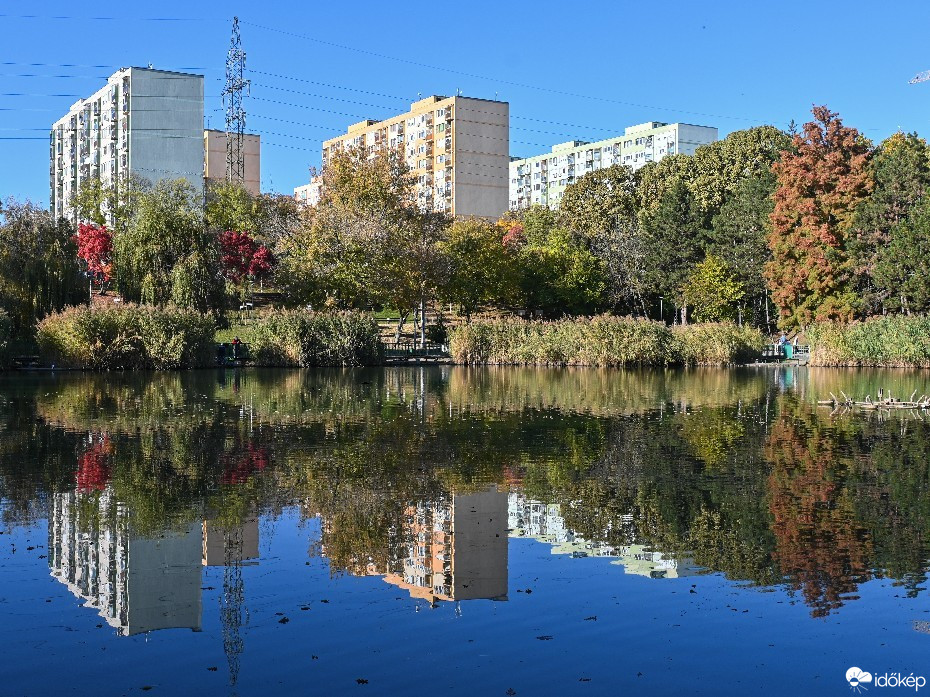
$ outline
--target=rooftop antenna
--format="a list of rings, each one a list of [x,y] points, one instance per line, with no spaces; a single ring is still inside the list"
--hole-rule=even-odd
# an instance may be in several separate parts
[[[246,53],[242,50],[238,16],[233,17],[232,35],[226,62],[226,83],[222,94],[224,107],[226,111],[226,180],[243,182],[245,178],[244,150],[243,146],[245,129],[246,114],[243,104],[243,96],[249,94],[250,82],[244,78]]]

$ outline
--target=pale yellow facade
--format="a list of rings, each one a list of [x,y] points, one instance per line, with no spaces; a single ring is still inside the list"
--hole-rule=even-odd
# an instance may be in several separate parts
[[[398,150],[404,158],[415,180],[416,203],[420,209],[458,216],[495,219],[508,210],[509,132],[509,103],[460,96],[444,97],[435,95],[413,103],[409,112],[381,121],[367,120],[351,125],[345,135],[325,141],[323,145],[323,168],[334,151],[363,148],[368,153],[387,148]]]
[[[226,132],[217,130],[204,130],[204,179],[208,187],[211,182],[226,181]],[[243,183],[245,189],[255,196],[261,193],[260,185],[261,171],[260,165],[261,155],[260,135],[254,134],[245,134],[243,142],[245,171],[245,179]]]

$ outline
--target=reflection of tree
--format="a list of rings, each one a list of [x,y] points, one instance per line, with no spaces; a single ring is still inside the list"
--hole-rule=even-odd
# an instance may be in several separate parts
[[[769,479],[770,505],[776,542],[775,557],[790,584],[801,591],[814,616],[826,616],[856,594],[858,585],[869,578],[873,548],[870,530],[856,517],[855,504],[856,492],[850,481],[850,459],[841,434],[818,421],[817,417],[791,408],[790,402],[784,401],[782,414],[773,426],[766,447],[766,455],[772,468]]]
[[[88,443],[83,452],[79,457],[75,477],[76,487],[79,492],[100,491],[104,490],[110,478],[111,470],[110,459],[114,450],[108,434],[92,434],[88,435]]]

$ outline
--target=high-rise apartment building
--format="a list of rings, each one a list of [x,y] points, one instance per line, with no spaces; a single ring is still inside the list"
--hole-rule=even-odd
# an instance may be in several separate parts
[[[413,103],[409,112],[381,121],[367,120],[350,126],[345,135],[325,141],[323,145],[323,169],[334,152],[356,148],[370,153],[380,149],[393,148],[402,154],[415,180],[415,200],[420,209],[447,213],[451,215],[498,218],[508,207],[509,103],[459,96],[448,97],[432,96]],[[302,187],[298,187],[294,196],[300,196]]]
[[[617,164],[629,165],[633,170],[672,154],[694,154],[696,148],[717,141],[718,128],[677,123],[648,122],[626,128],[623,135],[595,142],[573,141],[552,146],[552,152],[531,157],[513,159],[509,164],[509,205],[512,210],[524,209],[537,204],[554,208],[558,206],[567,186],[588,173]]]
[[[221,182],[226,180],[227,168],[227,136],[224,131],[212,130],[203,131],[204,143],[204,156],[203,169],[205,184],[208,185],[212,182]],[[242,151],[244,163],[244,179],[241,183],[245,189],[253,195],[260,195],[260,171],[261,149],[260,136],[256,134],[244,134]]]
[[[152,182],[167,178],[187,178],[199,191],[203,186],[204,166],[204,91],[202,75],[133,67],[121,69],[109,78],[105,87],[72,105],[68,113],[53,124],[50,135],[50,210],[57,217],[74,217],[69,201],[85,182],[96,179],[106,186],[128,182],[133,175]]]

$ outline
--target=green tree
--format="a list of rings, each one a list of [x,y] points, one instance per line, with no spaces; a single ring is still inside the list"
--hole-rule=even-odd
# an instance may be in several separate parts
[[[686,303],[693,307],[694,317],[699,321],[719,321],[736,319],[737,305],[744,295],[744,290],[742,285],[725,261],[713,255],[709,255],[700,263],[695,266],[682,289],[682,295]]]
[[[82,274],[73,237],[74,230],[66,219],[55,220],[51,214],[29,202],[21,203],[10,198],[0,211],[0,308],[8,312],[14,335],[25,337],[31,335],[35,322],[51,312],[61,310],[64,306],[88,301],[88,283]]]
[[[906,226],[907,230],[894,231],[920,206],[930,185],[930,149],[925,141],[915,135],[898,132],[882,142],[876,149],[869,164],[869,171],[874,183],[872,193],[857,206],[850,242],[850,252],[857,292],[861,296],[863,313],[867,315],[879,313],[888,301],[893,308],[899,304],[899,288],[879,283],[876,277],[877,267],[881,259],[885,267],[881,275],[885,281],[898,277],[888,265],[894,263],[887,246],[894,236],[900,241],[894,247],[899,250],[901,237],[911,237],[921,224]],[[906,263],[912,261],[912,255],[905,254]]]
[[[115,183],[109,186],[104,186],[99,179],[92,178],[82,182],[80,187],[70,200],[69,204],[76,211],[79,221],[91,222],[101,226],[105,225],[112,230],[125,230],[132,219],[138,196],[150,188],[149,183],[144,179],[133,174],[128,181]]]
[[[495,225],[479,219],[467,219],[454,222],[449,228],[444,240],[440,244],[440,250],[444,256],[448,274],[440,292],[440,298],[444,301],[458,304],[462,313],[468,317],[484,303],[502,302],[509,298],[513,281],[513,261],[502,241],[501,229]]]
[[[614,165],[607,168],[588,173],[566,188],[559,207],[559,217],[563,225],[586,237],[593,237],[611,232],[619,226],[627,225],[635,218],[637,210],[636,191],[636,178],[631,168],[624,165]]]
[[[713,219],[708,240],[707,252],[725,262],[745,290],[745,295],[741,302],[745,316],[745,300],[753,299],[753,323],[760,325],[768,322],[768,291],[763,273],[766,264],[771,258],[771,252],[768,246],[768,235],[771,223],[770,218],[774,205],[772,196],[775,186],[775,177],[770,171],[758,175],[744,178],[733,194],[725,202]]]
[[[692,269],[703,257],[704,235],[701,224],[701,216],[687,187],[682,181],[675,181],[664,193],[655,210],[645,215],[643,223],[645,250],[643,276],[651,295],[659,297],[681,309],[681,322],[687,323],[687,307],[681,292]]]
[[[258,226],[258,206],[256,198],[239,182],[229,181],[222,181],[209,184],[206,193],[206,203],[204,209],[204,215],[207,226],[215,232],[233,231],[254,233]]]
[[[217,238],[206,227],[200,205],[198,192],[184,179],[159,181],[152,189],[139,195],[136,210],[127,230],[114,233],[113,251],[117,288],[126,300],[158,305],[163,305],[171,301],[183,306],[203,311],[219,309],[222,303],[222,289]]]
[[[913,312],[930,312],[930,289],[926,280],[930,277],[930,199],[925,198],[921,204],[890,229],[888,242],[877,252],[873,275],[876,288],[882,290],[883,303],[885,307],[909,314]]]
[[[813,107],[814,120],[804,125],[803,134],[794,135],[792,151],[788,151],[772,166],[777,178],[769,245],[774,258],[766,265],[765,275],[775,303],[780,309],[782,326],[804,326],[813,320],[851,320],[859,305],[848,248],[848,242],[856,207],[869,192],[871,183],[867,167],[870,150],[869,142],[855,129],[844,126],[836,114],[823,105]]]

